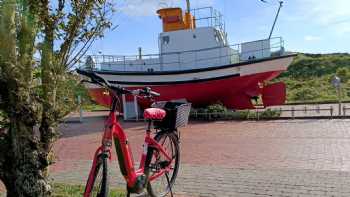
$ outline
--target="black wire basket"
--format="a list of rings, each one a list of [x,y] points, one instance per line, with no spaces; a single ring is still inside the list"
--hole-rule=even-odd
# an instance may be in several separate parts
[[[191,107],[191,103],[184,102],[180,102],[167,101],[163,102],[157,102],[152,105],[152,107],[161,108],[165,110],[167,114],[166,113],[166,117],[161,121],[158,121],[154,122],[154,127],[157,129],[168,129],[172,130],[177,129],[177,128],[186,126],[188,123]]]

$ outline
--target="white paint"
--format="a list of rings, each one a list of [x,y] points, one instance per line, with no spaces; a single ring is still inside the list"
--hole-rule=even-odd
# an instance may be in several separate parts
[[[246,61],[246,60],[257,59],[266,58],[271,56],[270,40],[260,40],[258,41],[249,42],[243,43],[241,45],[241,60]]]
[[[126,98],[124,94],[122,96],[123,112],[123,116],[124,120],[127,120],[128,118],[127,110],[125,109],[127,109],[126,104]]]
[[[129,75],[117,74],[113,75],[105,74],[101,74],[99,75],[109,81],[141,82],[179,82],[197,80],[206,79],[210,79],[214,77],[222,77],[232,75],[239,74],[239,68],[237,67],[228,67],[230,68],[211,70],[213,71],[207,71],[191,73],[178,74],[156,75]]]
[[[136,121],[138,121],[139,117],[139,109],[138,111],[139,106],[137,100],[137,96],[135,96],[133,97],[134,103],[134,108]]]
[[[221,47],[225,45],[223,40],[219,39],[218,32],[219,31],[212,27],[202,27],[194,29],[184,30],[160,33],[159,38],[159,44],[160,54],[179,52],[188,51],[203,50],[201,49]]]
[[[199,68],[218,67],[216,66],[227,65],[239,62],[239,51],[233,49],[227,46],[227,42],[223,35],[225,33],[212,27],[203,27],[190,30],[184,30],[169,32],[164,32],[159,35],[159,47],[160,55],[145,56],[141,59],[137,56],[132,56],[128,57],[122,56],[102,56],[101,62],[99,62],[101,70],[112,71],[137,71],[141,72],[154,71],[162,71],[189,70]]]
[[[209,79],[228,76],[238,74],[240,74],[240,76],[244,76],[258,74],[267,72],[278,71],[286,71],[293,59],[293,57],[287,57],[283,58],[264,61],[241,66],[224,68],[223,69],[219,69],[208,71],[197,72],[193,73],[176,74],[158,75],[131,75],[115,74],[111,75],[105,74],[101,74],[99,75],[109,81],[132,82],[141,82],[141,86],[143,82],[183,82],[195,80]]]
[[[292,62],[294,57],[285,57],[287,58],[282,58],[269,61],[265,61],[253,64],[245,65],[246,66],[241,66],[241,70],[240,72],[241,76],[245,76],[250,75],[262,73],[274,71],[285,71],[289,68],[288,67]]]

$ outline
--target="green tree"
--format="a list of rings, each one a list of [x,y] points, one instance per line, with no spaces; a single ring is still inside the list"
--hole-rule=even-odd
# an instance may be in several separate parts
[[[0,122],[0,178],[6,186],[7,195],[12,197],[38,197],[51,195],[51,189],[48,177],[48,167],[52,162],[52,146],[58,136],[57,122],[69,112],[75,100],[70,96],[74,93],[71,84],[67,83],[72,76],[69,72],[70,68],[79,60],[96,38],[103,36],[103,31],[111,26],[110,20],[113,4],[107,0],[73,0],[69,1],[61,0],[56,1],[42,0],[0,0],[0,111],[1,117]]]

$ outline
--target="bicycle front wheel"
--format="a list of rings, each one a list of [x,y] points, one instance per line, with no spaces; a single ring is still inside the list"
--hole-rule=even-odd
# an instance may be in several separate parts
[[[107,162],[108,156],[106,155],[102,154],[98,156],[97,160],[97,164],[95,168],[92,173],[94,173],[90,176],[88,180],[85,188],[84,197],[108,197],[109,189],[108,167],[108,160]]]
[[[171,161],[165,158],[165,157],[159,150],[150,148],[147,157],[147,161],[150,161],[149,165],[145,165],[148,167],[147,172],[149,178],[153,177],[163,170],[168,169],[165,173],[162,174],[158,177],[153,180],[150,180],[147,185],[147,189],[148,193],[151,197],[165,197],[168,193],[172,192],[172,188],[174,184],[178,173],[180,157],[179,142],[177,137],[174,133],[170,132],[161,132],[156,135],[154,139],[162,146],[165,151],[172,159]]]

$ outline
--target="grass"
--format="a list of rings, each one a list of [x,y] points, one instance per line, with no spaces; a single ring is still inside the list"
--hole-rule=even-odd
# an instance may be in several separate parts
[[[107,108],[107,107],[95,104],[85,104],[87,105],[83,105],[83,110],[86,111],[96,111],[109,110],[109,108]]]
[[[79,197],[83,196],[84,188],[84,186],[75,185],[61,184],[56,183],[54,184],[53,185],[53,197]],[[124,197],[125,195],[125,193],[121,190],[111,189],[109,194],[110,196],[119,197]]]
[[[55,183],[51,186],[53,186],[53,197],[82,197],[83,195],[84,190],[84,186],[76,185],[63,184],[59,183]],[[111,189],[109,193],[109,196],[118,197],[125,197],[125,192],[121,190]],[[3,191],[0,192],[0,197],[4,197],[5,195],[6,194],[1,192]]]

